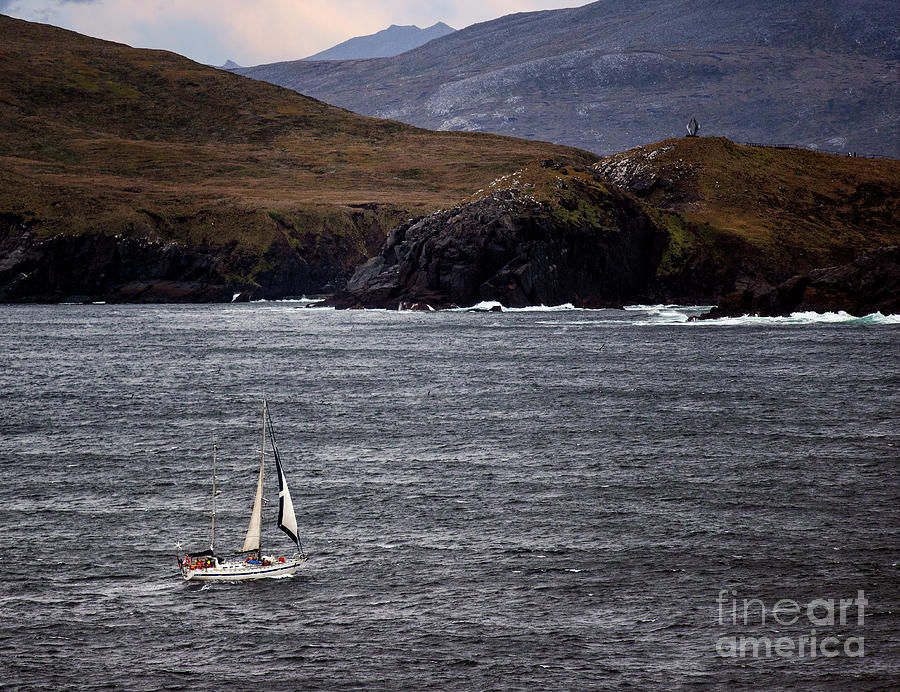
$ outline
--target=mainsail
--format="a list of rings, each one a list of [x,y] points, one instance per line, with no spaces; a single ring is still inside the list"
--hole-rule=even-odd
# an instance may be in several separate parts
[[[252,512],[248,529],[242,549],[244,551],[260,551],[260,546],[261,527],[262,519],[262,508],[264,469],[265,443],[267,412],[267,404],[264,400],[263,407],[263,422],[260,465],[257,488]]]

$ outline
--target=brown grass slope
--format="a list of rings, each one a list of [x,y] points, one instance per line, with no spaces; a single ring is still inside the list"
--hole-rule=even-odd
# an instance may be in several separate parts
[[[626,189],[660,211],[677,213],[660,218],[672,236],[661,271],[673,273],[706,264],[732,268],[739,286],[764,288],[811,269],[848,263],[866,251],[900,244],[900,159],[869,159],[825,154],[807,150],[741,146],[723,138],[684,138],[667,140],[603,158],[595,167],[611,182]]]
[[[52,27],[0,16],[0,220],[0,240],[26,229],[38,239],[61,234],[113,234],[175,242],[223,257],[225,273],[235,286],[252,286],[273,278],[272,265],[291,252],[304,265],[323,269],[312,273],[320,283],[345,273],[377,247],[386,231],[395,221],[446,205],[534,158],[561,156],[589,164],[595,157],[569,148],[490,135],[430,132],[395,122],[359,116],[282,88],[206,67],[169,52],[135,49]]]

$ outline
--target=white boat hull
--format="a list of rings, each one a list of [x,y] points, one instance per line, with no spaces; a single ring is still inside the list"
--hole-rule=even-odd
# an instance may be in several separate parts
[[[274,558],[267,558],[269,564],[253,564],[238,560],[221,562],[217,559],[212,566],[196,566],[182,564],[181,571],[185,581],[239,581],[259,579],[286,577],[295,574],[301,563],[305,561],[305,557],[285,559],[283,563]]]

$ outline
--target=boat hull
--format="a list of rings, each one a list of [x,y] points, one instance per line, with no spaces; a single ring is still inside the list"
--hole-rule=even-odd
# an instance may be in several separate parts
[[[185,581],[239,581],[285,577],[294,575],[305,558],[286,560],[284,562],[272,561],[268,564],[251,564],[239,561],[219,563],[212,566],[192,567],[183,565],[181,571]]]

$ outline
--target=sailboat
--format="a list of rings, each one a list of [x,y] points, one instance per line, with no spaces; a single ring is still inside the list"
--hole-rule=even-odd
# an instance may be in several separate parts
[[[219,555],[215,548],[215,509],[216,487],[215,468],[217,448],[213,450],[213,483],[211,537],[209,549],[187,554],[183,558],[176,552],[182,576],[187,581],[237,581],[288,576],[294,574],[301,563],[307,559],[300,541],[293,504],[286,481],[266,399],[263,403],[262,432],[259,472],[255,498],[248,528],[241,551],[228,556]],[[297,552],[290,557],[263,555],[261,548],[263,494],[265,470],[267,433],[275,463],[279,486],[279,499],[277,526],[296,544]]]

